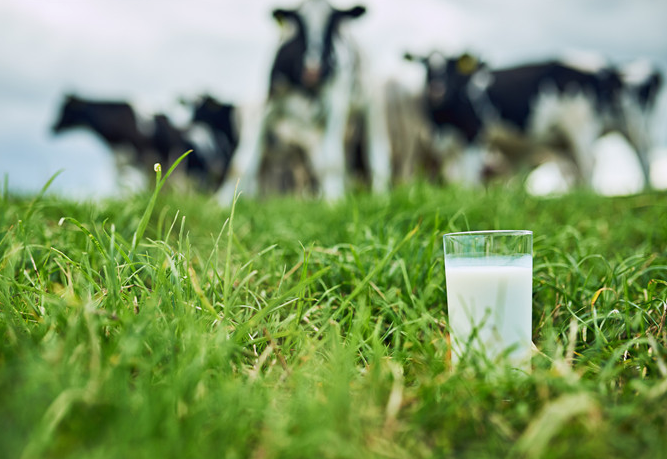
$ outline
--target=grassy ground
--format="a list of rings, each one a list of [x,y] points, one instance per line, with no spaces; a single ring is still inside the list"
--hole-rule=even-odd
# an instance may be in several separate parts
[[[580,192],[556,199],[536,199],[511,186],[474,191],[419,184],[384,196],[356,195],[336,204],[287,199],[258,202],[240,199],[234,211],[219,208],[200,196],[161,192],[154,202],[149,195],[101,203],[75,203],[54,197],[20,198],[3,195],[0,202],[0,448],[3,457],[120,457],[331,458],[667,457],[667,340],[665,326],[667,290],[667,194],[653,193],[624,198],[603,198]],[[442,233],[468,229],[530,229],[534,231],[533,340],[538,349],[530,376],[489,370],[473,360],[452,370],[448,355]]]

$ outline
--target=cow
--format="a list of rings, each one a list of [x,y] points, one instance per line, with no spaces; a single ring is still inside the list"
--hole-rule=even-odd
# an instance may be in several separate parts
[[[221,102],[209,94],[204,94],[192,105],[192,116],[190,128],[191,133],[198,132],[198,128],[204,128],[209,136],[213,138],[216,153],[213,155],[213,159],[217,161],[216,170],[220,171],[221,180],[225,178],[228,166],[239,144],[239,119],[238,108],[233,104]],[[222,185],[222,181],[218,184]]]
[[[120,173],[123,174],[126,167],[138,168],[152,178],[154,163],[168,164],[187,151],[192,150],[186,159],[182,169],[195,185],[203,190],[215,190],[221,185],[223,177],[222,161],[216,159],[219,153],[212,139],[207,141],[195,138],[191,129],[178,127],[173,124],[167,115],[159,112],[147,117],[139,116],[131,104],[124,101],[104,101],[92,100],[73,95],[67,95],[62,105],[58,119],[52,128],[53,133],[57,134],[76,128],[87,129],[100,137],[112,150]]]
[[[268,96],[259,120],[242,126],[241,144],[231,163],[227,180],[219,195],[222,203],[230,204],[236,189],[249,195],[274,191],[310,190],[328,200],[340,198],[354,183],[355,173],[375,191],[387,189],[390,174],[389,151],[381,103],[362,77],[360,54],[343,29],[346,23],[364,15],[367,10],[362,5],[346,9],[336,9],[325,0],[306,0],[294,9],[274,8],[273,18],[292,29],[278,47],[269,76]]]
[[[137,116],[131,105],[127,102],[109,101],[92,101],[73,95],[67,95],[61,108],[57,121],[52,128],[53,133],[57,134],[73,128],[86,128],[99,135],[104,142],[112,148],[128,148],[135,156],[134,161],[138,160],[138,153],[146,148],[146,136],[140,131]]]
[[[592,69],[584,69],[564,61],[554,60],[492,70],[472,54],[466,53],[456,56],[448,56],[436,51],[426,56],[404,55],[407,60],[423,63],[426,69],[426,83],[424,93],[424,106],[434,133],[451,132],[469,150],[473,151],[479,158],[486,151],[500,152],[500,164],[478,162],[478,169],[473,172],[483,178],[495,175],[503,168],[515,169],[517,165],[529,164],[534,166],[548,156],[567,157],[573,162],[577,183],[590,186],[594,167],[591,145],[605,132],[616,130],[622,133],[634,147],[648,185],[649,168],[648,151],[644,134],[630,128],[627,106],[640,104],[640,111],[648,110],[660,79],[653,80],[650,88],[640,85],[630,88],[617,68],[605,65]]]
[[[184,159],[182,167],[189,182],[201,191],[210,192],[215,191],[222,183],[224,176],[224,171],[227,161],[226,155],[227,151],[222,152],[219,148],[213,132],[201,130],[195,125],[182,127],[174,125],[170,118],[162,113],[155,113],[152,118],[148,135],[148,149],[145,157],[150,162],[150,157],[156,157],[160,163],[170,164],[186,151],[190,151],[189,155]]]
[[[446,128],[436,129],[432,124],[423,106],[421,94],[399,80],[391,79],[385,83],[385,101],[389,140],[391,151],[391,161],[392,183],[396,185],[409,184],[417,178],[426,179],[436,184],[440,184],[461,179],[459,173],[451,168],[460,160],[463,145],[458,136],[450,134]]]

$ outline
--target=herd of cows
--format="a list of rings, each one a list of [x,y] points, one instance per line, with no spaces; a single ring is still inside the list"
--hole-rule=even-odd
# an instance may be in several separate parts
[[[635,151],[649,185],[650,121],[663,76],[651,66],[630,73],[610,64],[587,68],[564,61],[535,62],[510,68],[492,68],[477,57],[466,53],[454,56],[435,51],[425,55],[405,54],[402,58],[424,67],[425,85],[417,94],[393,80],[380,83],[369,78],[361,55],[343,25],[366,14],[363,6],[337,10],[325,0],[305,0],[297,9],[274,9],[274,18],[292,29],[292,34],[279,43],[269,77],[269,91],[260,113],[219,101],[207,94],[187,103],[192,113],[188,126],[177,126],[164,113],[141,118],[129,103],[87,100],[73,95],[66,96],[53,131],[57,133],[73,128],[86,128],[97,134],[111,147],[119,164],[127,164],[152,173],[154,162],[168,164],[187,150],[192,150],[181,169],[194,186],[217,195],[221,202],[230,203],[237,191],[251,196],[281,193],[307,194],[335,200],[351,189],[363,186],[378,192],[420,176],[439,181],[461,181],[474,184],[505,177],[533,168],[546,161],[557,161],[579,186],[591,186],[594,164],[592,145],[610,130],[622,134]]]

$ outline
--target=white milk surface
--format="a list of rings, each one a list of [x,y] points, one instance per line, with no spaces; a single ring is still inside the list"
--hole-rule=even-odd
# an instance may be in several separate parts
[[[452,357],[454,364],[464,355],[469,346],[477,350],[483,350],[490,359],[494,360],[501,354],[511,348],[508,358],[513,365],[528,370],[531,349],[532,311],[532,258],[529,254],[516,257],[495,256],[476,258],[450,257],[445,258],[449,322],[451,331]]]

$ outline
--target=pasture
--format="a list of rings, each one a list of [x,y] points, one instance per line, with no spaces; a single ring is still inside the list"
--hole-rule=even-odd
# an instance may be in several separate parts
[[[6,458],[112,457],[337,458],[664,457],[667,446],[667,332],[667,196],[663,191],[608,199],[581,190],[553,199],[532,198],[517,182],[474,190],[417,183],[380,195],[353,193],[334,203],[285,197],[262,200],[238,199],[233,208],[222,208],[203,195],[160,189],[160,180],[154,192],[103,202],[73,202],[49,194],[21,197],[2,192],[0,210],[0,449]],[[450,365],[442,234],[462,229],[518,229],[534,230],[533,339],[536,348],[529,376],[490,368],[473,358],[455,369]]]

